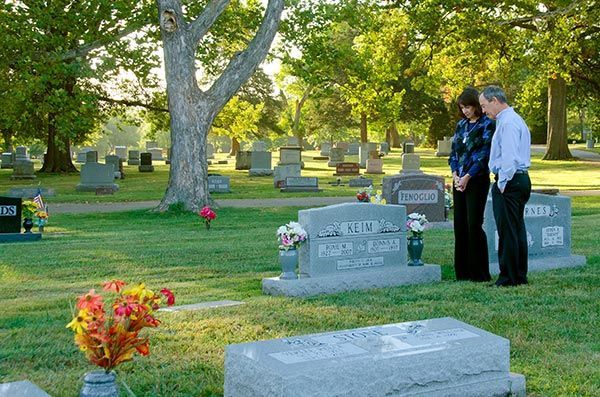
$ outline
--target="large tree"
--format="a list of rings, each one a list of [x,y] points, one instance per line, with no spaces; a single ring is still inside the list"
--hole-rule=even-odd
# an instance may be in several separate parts
[[[208,89],[202,90],[198,84],[197,73],[196,56],[200,43],[207,35],[219,16],[223,13],[230,0],[211,0],[197,17],[190,21],[186,20],[181,1],[177,0],[157,0],[158,10],[164,54],[165,72],[170,120],[172,155],[169,180],[166,192],[159,206],[159,210],[166,210],[173,204],[182,203],[187,210],[196,210],[210,202],[207,181],[206,141],[207,135],[217,114],[248,79],[266,56],[278,27],[283,7],[283,0],[269,0],[262,22],[256,33],[245,48],[234,56],[220,75]]]

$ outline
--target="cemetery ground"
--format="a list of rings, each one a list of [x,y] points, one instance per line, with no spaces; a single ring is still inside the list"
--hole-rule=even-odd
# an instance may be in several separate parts
[[[222,208],[210,230],[206,230],[198,217],[191,213],[138,211],[95,214],[55,214],[43,240],[34,244],[4,244],[0,246],[0,383],[29,379],[53,396],[72,396],[78,393],[84,373],[93,369],[73,342],[72,332],[66,328],[76,298],[107,279],[120,278],[132,283],[144,282],[155,291],[166,286],[175,292],[178,305],[221,300],[244,301],[241,306],[178,312],[160,312],[161,327],[149,330],[151,355],[117,367],[118,377],[138,396],[210,396],[223,394],[224,352],[226,344],[449,316],[509,339],[511,344],[511,371],[526,375],[528,396],[600,396],[600,347],[598,337],[600,290],[600,255],[597,250],[600,239],[600,197],[573,197],[573,253],[587,255],[588,261],[585,267],[530,274],[531,285],[504,289],[490,288],[485,284],[455,282],[452,264],[453,237],[451,230],[428,230],[425,235],[424,262],[442,264],[442,283],[408,286],[299,299],[266,296],[261,293],[260,279],[278,275],[276,227],[288,221],[297,219],[297,208]]]
[[[154,161],[155,173],[140,173],[136,166],[124,166],[126,179],[114,181],[121,187],[114,195],[96,196],[94,192],[77,192],[74,187],[79,183],[79,175],[57,175],[37,174],[37,180],[10,181],[11,169],[0,169],[0,193],[6,192],[13,187],[40,186],[55,190],[57,196],[44,198],[48,203],[59,202],[88,203],[101,202],[126,202],[160,200],[165,192],[168,180],[168,166],[162,161]],[[335,168],[327,166],[327,161],[312,159],[319,155],[319,151],[305,151],[302,156],[306,166],[302,171],[303,176],[319,177],[319,186],[324,192],[282,193],[273,188],[273,178],[269,176],[263,177],[248,177],[248,170],[234,170],[235,158],[229,158],[223,153],[215,153],[216,157],[209,169],[209,173],[215,173],[230,177],[232,193],[217,193],[212,196],[217,199],[235,199],[305,197],[317,194],[322,197],[335,196],[353,196],[357,189],[349,186],[332,186],[328,182],[336,182]],[[600,190],[600,161],[584,161],[580,160],[547,162],[541,160],[542,153],[533,153],[531,175],[534,188],[557,188],[561,190]],[[421,156],[421,169],[426,173],[445,176],[447,183],[451,183],[451,176],[447,163],[447,158],[434,156],[434,150],[420,149],[416,152]],[[364,175],[373,179],[375,186],[380,186],[383,177],[397,174],[401,168],[401,153],[396,149],[384,158],[384,175]],[[272,166],[278,163],[278,153],[273,153]],[[358,156],[346,156],[346,161],[358,161]],[[219,160],[228,160],[228,164],[215,164]],[[341,181],[347,182],[351,177],[344,176]],[[36,162],[36,169],[41,168],[40,164]]]

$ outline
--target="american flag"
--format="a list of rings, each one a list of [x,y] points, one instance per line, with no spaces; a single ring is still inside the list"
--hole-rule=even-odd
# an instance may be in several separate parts
[[[37,194],[36,195],[33,199],[33,201],[36,205],[38,209],[45,210],[45,206],[41,195],[41,189],[38,188]]]

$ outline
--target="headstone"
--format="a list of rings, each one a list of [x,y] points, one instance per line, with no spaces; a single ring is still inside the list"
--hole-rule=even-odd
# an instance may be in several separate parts
[[[117,155],[109,155],[105,157],[105,163],[108,164],[112,165],[114,168],[114,178],[117,179],[121,179],[122,175],[121,170],[122,170],[122,166],[120,164],[121,160],[119,156]]]
[[[587,139],[586,142],[586,148],[589,149],[594,149],[595,145],[595,140],[593,139]]]
[[[369,157],[370,152],[372,151],[376,151],[377,149],[377,144],[372,142],[368,142],[364,143],[361,143],[359,150],[359,160],[360,168],[366,168],[366,162]]]
[[[335,167],[339,164],[344,162],[346,149],[337,147],[335,148],[331,148],[329,152],[329,159],[328,166],[331,167]]]
[[[230,186],[230,177],[226,176],[214,175],[210,175],[212,176],[208,176],[208,188],[210,193],[231,193]]]
[[[13,173],[11,177],[12,180],[29,179],[36,179],[33,161],[29,159],[27,152],[27,148],[24,146],[17,146],[15,153],[16,157],[13,163]]]
[[[366,173],[371,174],[384,174],[383,169],[383,160],[379,158],[375,159],[368,159],[366,163],[367,167]]]
[[[146,151],[152,154],[152,160],[160,161],[164,161],[162,150],[162,148],[155,148],[157,147],[149,149]]]
[[[273,171],[271,167],[271,152],[251,152],[251,167],[249,171],[249,176],[268,176],[273,175]]]
[[[569,267],[581,266],[587,264],[584,256],[571,254],[571,198],[566,196],[533,193],[525,207],[524,216],[527,231],[528,251],[528,271],[538,271]],[[498,255],[498,235],[493,213],[493,209],[491,197],[488,198],[484,214],[484,227],[487,237],[488,251],[491,274],[499,274]]]
[[[360,178],[356,178],[350,179],[349,183],[349,187],[366,187],[373,186],[373,179],[369,178],[359,177]]]
[[[348,145],[348,155],[353,156],[360,155],[360,145],[362,145],[358,142],[350,142]]]
[[[420,155],[413,153],[404,153],[402,156],[402,168],[401,173],[423,173],[420,169]]]
[[[307,232],[308,240],[299,249],[299,262],[300,278],[295,280],[280,280],[279,277],[263,279],[263,292],[270,295],[307,296],[353,290],[377,288],[407,284],[441,281],[440,265],[407,266],[406,219],[406,211],[404,206],[379,205],[368,203],[345,203],[330,206],[298,211],[298,221]]]
[[[320,146],[320,155],[323,156],[329,156],[331,145],[329,142],[323,142]]]
[[[444,139],[442,140],[438,140],[437,143],[438,147],[436,152],[436,156],[441,157],[449,156],[451,154],[452,146],[452,137],[444,137]]]
[[[143,152],[145,153],[140,153],[140,164],[138,167],[139,172],[154,172],[154,167],[152,164],[153,156],[152,158],[152,153],[148,152]]]
[[[130,150],[128,153],[128,165],[139,165],[140,163],[140,151],[136,150]]]
[[[127,159],[127,147],[125,146],[115,146],[115,153],[119,158],[123,159]]]
[[[407,141],[403,143],[403,153],[406,154],[414,153],[415,146],[414,142],[410,141]]]
[[[287,146],[299,146],[299,141],[297,137],[288,137],[287,142]]]
[[[214,159],[214,145],[211,143],[207,143],[206,146],[206,158],[209,159]]]
[[[235,169],[238,170],[249,170],[251,167],[251,151],[238,151],[236,155],[236,162]]]
[[[21,198],[5,197],[0,196],[0,233],[20,233],[21,229],[22,215],[22,202]]]
[[[0,397],[49,397],[51,396],[33,383],[29,381],[15,381],[17,382],[0,383]]]
[[[289,164],[276,166],[275,165],[273,174],[274,176],[274,188],[282,188],[285,183],[285,179],[288,177],[301,177],[301,168],[300,164]]]
[[[399,204],[405,206],[408,213],[418,212],[425,215],[429,222],[445,222],[444,210],[445,200],[444,189],[445,185],[444,178],[436,175],[423,174],[408,174],[399,174],[392,176],[383,178],[383,196],[386,200],[388,204]]]
[[[278,165],[295,164],[302,164],[301,155],[301,147],[280,147],[280,156],[279,160]]]
[[[87,151],[82,151],[77,153],[76,158],[76,163],[78,163],[82,164],[86,162],[87,158],[87,153],[89,150]]]
[[[266,146],[266,142],[260,140],[258,141],[253,142],[252,147],[252,151],[267,151]]]
[[[225,352],[224,397],[299,397],[328,396],[483,397],[526,397],[525,376],[510,372],[510,341],[504,338],[450,317],[390,324],[238,344],[227,345]]]
[[[91,151],[86,152],[86,159],[85,163],[97,163],[98,161],[98,153],[99,152],[90,150]]]
[[[342,163],[338,163],[336,167],[336,173],[333,175],[335,176],[359,175],[360,173],[359,163],[343,162]]]
[[[1,154],[1,169],[12,169],[13,167],[13,153],[7,152]]]
[[[318,187],[318,177],[303,177],[299,176],[297,177],[286,177],[284,184],[280,191],[283,192],[319,192],[323,191]]]
[[[96,191],[97,188],[102,188],[109,189],[116,192],[120,187],[114,183],[114,166],[111,164],[103,164],[95,162],[88,162],[82,165],[80,172],[80,182],[75,189],[78,191]]]
[[[383,142],[379,144],[379,151],[384,154],[387,155],[389,154],[390,150],[390,146],[387,142]]]
[[[158,143],[155,141],[146,141],[145,146],[146,144],[146,151],[149,152],[149,149],[156,148],[158,147]]]
[[[349,143],[345,142],[338,142],[335,144],[335,148],[339,148],[344,150],[344,154],[348,154],[349,147]]]

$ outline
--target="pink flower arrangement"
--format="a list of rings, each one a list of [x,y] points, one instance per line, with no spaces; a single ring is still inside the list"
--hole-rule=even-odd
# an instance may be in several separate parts
[[[297,249],[307,238],[307,234],[300,224],[296,222],[290,222],[287,224],[279,227],[277,231],[277,236],[280,242],[279,249],[282,250]]]
[[[216,213],[208,206],[204,206],[199,213],[199,216],[205,219],[205,224],[207,229],[210,229],[210,222],[216,218]]]

